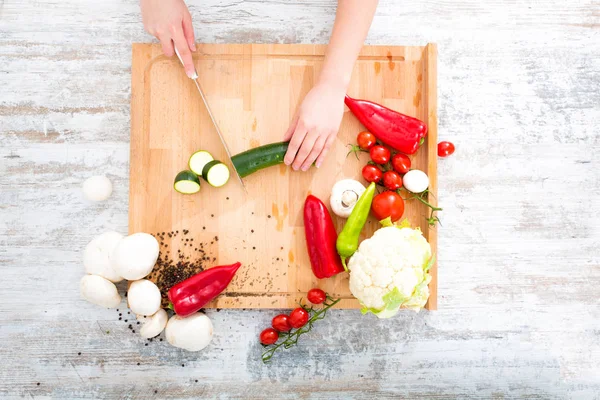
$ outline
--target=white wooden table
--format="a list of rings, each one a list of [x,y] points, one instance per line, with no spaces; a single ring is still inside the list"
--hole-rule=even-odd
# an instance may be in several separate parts
[[[456,0],[382,0],[367,41],[371,44],[421,45],[431,41],[439,44],[440,139],[452,140],[458,148],[454,156],[439,161],[439,197],[444,208],[439,236],[439,311],[402,314],[391,320],[366,319],[359,312],[335,311],[294,349],[267,366],[262,365],[257,335],[275,314],[271,311],[211,311],[216,333],[210,348],[200,353],[185,353],[156,340],[146,345],[113,310],[104,310],[80,300],[77,283],[83,272],[81,250],[94,235],[109,229],[127,231],[130,71],[130,44],[152,39],[143,32],[136,0],[0,0],[0,398],[111,398],[405,398],[409,399],[468,398],[600,399],[600,3],[596,0]],[[195,0],[190,2],[198,42],[323,43],[328,39],[336,3],[332,0],[283,1]],[[94,206],[84,201],[79,188],[85,177],[106,172],[116,187],[111,200]]]

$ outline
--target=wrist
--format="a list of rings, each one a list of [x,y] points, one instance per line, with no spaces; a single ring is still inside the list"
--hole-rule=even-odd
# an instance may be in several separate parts
[[[350,76],[346,76],[338,71],[331,72],[326,70],[323,70],[320,75],[315,85],[323,86],[327,86],[335,91],[346,93],[348,87],[350,82]]]

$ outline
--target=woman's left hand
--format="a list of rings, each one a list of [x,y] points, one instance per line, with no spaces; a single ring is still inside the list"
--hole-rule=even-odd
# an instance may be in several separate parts
[[[285,165],[292,165],[293,169],[307,171],[316,159],[316,167],[320,167],[336,137],[343,117],[345,91],[344,87],[327,82],[316,84],[305,97],[291,123],[283,139],[290,142],[289,147],[284,159]]]

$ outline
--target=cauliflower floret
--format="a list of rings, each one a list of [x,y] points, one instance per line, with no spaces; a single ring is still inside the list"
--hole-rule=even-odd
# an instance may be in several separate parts
[[[363,305],[363,312],[372,312],[383,319],[393,315],[401,308],[409,308],[417,311],[425,305],[429,295],[428,284],[431,278],[427,272],[433,260],[430,246],[419,229],[413,229],[406,227],[389,226],[377,230],[371,238],[363,241],[348,263],[348,268],[350,272],[350,289],[352,293]]]

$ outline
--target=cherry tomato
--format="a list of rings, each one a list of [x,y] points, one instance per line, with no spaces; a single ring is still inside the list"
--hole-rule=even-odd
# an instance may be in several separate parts
[[[385,191],[375,196],[372,203],[372,209],[373,215],[379,220],[383,220],[390,216],[393,223],[402,217],[404,210],[404,200],[396,192],[390,191]]]
[[[447,141],[443,141],[438,143],[438,156],[441,157],[446,157],[454,153],[455,149],[455,147],[453,143]]]
[[[411,161],[409,157],[405,155],[400,153],[396,153],[392,158],[392,165],[395,171],[401,174],[405,174],[406,173],[410,170],[411,166]]]
[[[275,329],[271,328],[266,328],[268,329],[263,330],[260,335],[260,342],[265,345],[270,345],[276,343],[279,337],[278,333]]]
[[[292,328],[289,322],[289,319],[287,315],[283,314],[278,314],[280,315],[275,316],[272,321],[272,327],[276,330],[280,332],[288,332]]]
[[[367,182],[373,182],[377,183],[381,181],[383,174],[380,168],[374,165],[369,164],[362,168],[362,174],[364,178]]]
[[[307,299],[313,304],[322,304],[326,299],[326,294],[323,290],[316,288],[309,290],[307,294]]]
[[[390,150],[385,147],[380,145],[377,145],[370,148],[370,156],[373,161],[374,162],[382,165],[387,163],[390,161],[390,157],[391,155]]]
[[[376,140],[375,136],[371,133],[367,131],[366,131],[359,133],[357,137],[357,142],[359,147],[364,150],[369,150],[376,144]]]
[[[397,172],[393,171],[388,171],[383,174],[383,182],[385,187],[390,190],[394,190],[398,189],[403,186],[402,185],[402,178]]]
[[[294,328],[300,328],[304,326],[308,322],[309,316],[308,312],[304,309],[299,307],[295,309],[290,313],[289,317],[289,321],[290,325]]]

